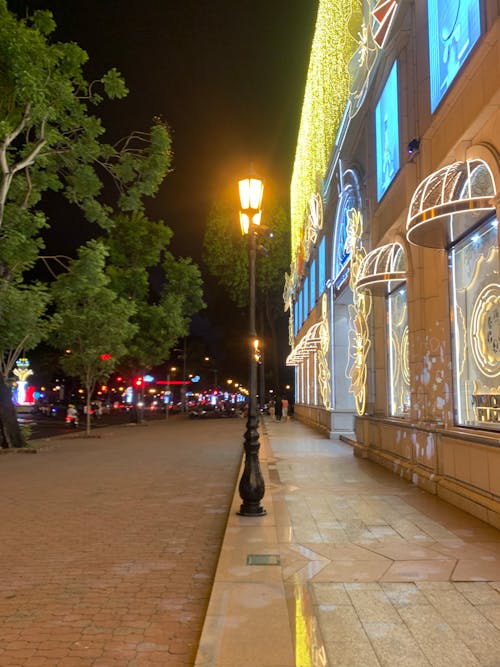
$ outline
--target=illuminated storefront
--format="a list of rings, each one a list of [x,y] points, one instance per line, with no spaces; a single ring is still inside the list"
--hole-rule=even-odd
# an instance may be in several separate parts
[[[479,0],[430,0],[415,4],[383,0],[320,0],[291,185],[292,261],[284,292],[285,307],[290,313],[290,352],[287,363],[295,368],[295,413],[297,417],[351,443],[356,454],[372,459],[496,525],[500,525],[500,282],[499,270],[500,154],[500,9]]]

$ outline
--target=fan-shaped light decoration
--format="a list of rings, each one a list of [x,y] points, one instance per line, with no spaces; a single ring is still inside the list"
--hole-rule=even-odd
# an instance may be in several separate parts
[[[357,289],[369,288],[373,295],[385,295],[388,289],[391,289],[391,284],[398,283],[406,280],[407,265],[405,252],[403,247],[400,243],[396,242],[377,247],[367,254],[362,261],[359,269],[358,278],[356,284]]]
[[[465,162],[457,162],[446,166],[428,176],[416,189],[410,204],[407,221],[407,238],[412,244],[433,248],[446,248],[449,244],[474,226],[484,215],[486,211],[495,211],[493,201],[496,191],[495,181],[489,167],[483,160],[473,159]]]

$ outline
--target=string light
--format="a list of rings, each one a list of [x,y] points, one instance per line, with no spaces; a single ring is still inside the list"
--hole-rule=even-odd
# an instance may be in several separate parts
[[[312,46],[293,171],[291,190],[292,257],[294,257],[298,248],[310,198],[317,190],[317,183],[322,181],[325,176],[331,152],[350,92],[350,78],[348,70],[348,64],[358,45],[353,36],[358,34],[361,29],[361,17],[358,0],[321,0],[319,5],[315,33]]]

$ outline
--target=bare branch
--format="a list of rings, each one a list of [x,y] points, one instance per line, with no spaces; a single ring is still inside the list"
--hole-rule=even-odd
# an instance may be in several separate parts
[[[38,260],[42,260],[46,268],[51,275],[54,279],[58,277],[58,275],[52,268],[49,263],[49,260],[53,260],[57,264],[66,272],[68,271],[68,265],[72,260],[72,258],[67,256],[61,255],[56,255],[54,256],[39,256]],[[67,260],[66,264],[63,260]]]

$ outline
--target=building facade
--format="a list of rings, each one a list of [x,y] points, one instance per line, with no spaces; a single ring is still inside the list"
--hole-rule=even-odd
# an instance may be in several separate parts
[[[500,208],[500,9],[497,0],[320,0],[307,80],[291,188],[292,232],[292,261],[284,292],[285,306],[290,312],[290,365],[295,367],[295,416],[349,441],[358,455],[370,458],[500,528],[500,298],[498,217]]]

